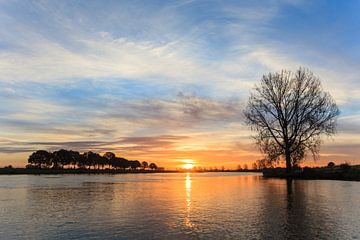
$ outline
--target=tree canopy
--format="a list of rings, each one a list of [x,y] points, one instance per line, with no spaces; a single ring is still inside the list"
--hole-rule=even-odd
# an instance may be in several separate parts
[[[329,93],[323,90],[320,80],[310,71],[303,68],[300,68],[293,73],[285,70],[275,73],[271,73],[263,76],[259,85],[257,85],[251,94],[246,108],[244,112],[247,124],[256,132],[255,138],[260,149],[267,156],[264,160],[266,164],[271,164],[280,160],[284,159],[286,163],[287,171],[290,172],[293,166],[303,160],[307,151],[311,152],[312,156],[316,159],[318,155],[321,142],[321,136],[325,135],[329,136],[335,133],[336,121],[340,112],[335,102]]]
[[[50,152],[44,150],[40,150],[36,151],[29,156],[28,161],[29,164],[28,167],[45,168],[52,168],[57,169],[67,167],[69,166],[81,168],[89,168],[100,169],[105,167],[115,169],[144,169],[148,167],[147,162],[143,162],[143,165],[137,160],[128,160],[124,158],[118,157],[112,152],[107,152],[103,155],[90,151],[82,153],[76,151],[61,149],[61,150]],[[150,163],[150,169],[157,169],[156,164],[152,165]]]

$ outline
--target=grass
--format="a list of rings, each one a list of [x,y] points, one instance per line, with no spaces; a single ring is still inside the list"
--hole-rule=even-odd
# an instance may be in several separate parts
[[[322,179],[337,180],[341,180],[360,181],[360,165],[356,165],[352,166],[345,164],[340,165],[332,167],[317,167],[311,168],[307,167],[300,169],[294,169],[291,174],[287,174],[285,168],[269,168],[263,170],[263,176],[271,178],[284,178],[307,179]]]

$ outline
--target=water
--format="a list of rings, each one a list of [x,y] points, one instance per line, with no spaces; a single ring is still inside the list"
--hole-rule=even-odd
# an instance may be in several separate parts
[[[258,174],[224,173],[165,173],[160,174],[92,175],[40,175],[0,176],[0,239],[213,239],[360,239],[360,182],[326,181],[308,181],[300,180],[289,183],[284,180],[264,179]]]

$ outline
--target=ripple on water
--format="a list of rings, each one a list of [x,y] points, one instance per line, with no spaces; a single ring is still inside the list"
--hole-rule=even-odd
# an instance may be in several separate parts
[[[360,185],[356,182],[326,181],[295,181],[288,185],[285,180],[265,180],[257,175],[245,175],[237,173],[181,174],[163,174],[111,175],[107,176],[95,175],[73,175],[57,177],[47,176],[17,176],[17,178],[0,176],[0,239],[155,239],[359,239],[360,213]]]

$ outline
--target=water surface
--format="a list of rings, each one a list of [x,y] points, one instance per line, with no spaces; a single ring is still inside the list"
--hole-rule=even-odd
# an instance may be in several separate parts
[[[164,173],[158,174],[92,175],[38,175],[0,176],[0,239],[360,239],[360,186],[359,182],[300,180],[289,182],[277,179],[263,179],[259,174],[229,173]]]

